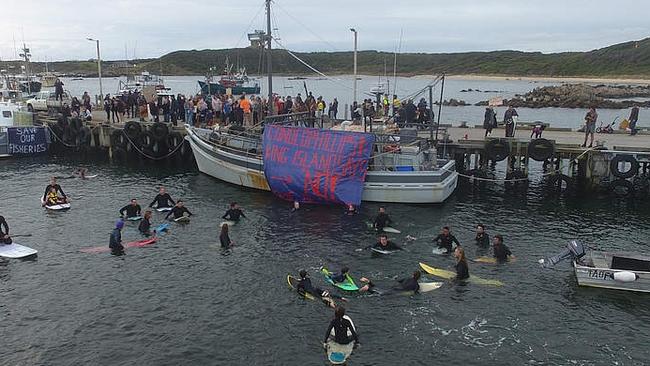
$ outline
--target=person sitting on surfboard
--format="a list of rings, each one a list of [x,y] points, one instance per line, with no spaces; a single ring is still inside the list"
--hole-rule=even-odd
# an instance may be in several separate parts
[[[57,195],[57,198],[59,202],[55,204],[64,203],[68,202],[67,201],[67,197],[58,183],[56,177],[51,177],[50,184],[45,188],[45,192],[42,200],[44,203],[47,199],[48,194],[50,193],[51,189],[54,189],[55,195]],[[58,197],[58,193],[60,193],[61,197]]]
[[[416,270],[411,277],[398,280],[400,285],[393,289],[403,291],[412,291],[418,294],[420,287],[418,282],[421,277],[421,272],[418,270]]]
[[[459,242],[454,235],[451,234],[448,226],[444,226],[441,233],[432,241],[437,244],[438,248],[446,249],[446,254],[451,254],[453,249],[453,244],[454,242],[457,246],[461,246]]]
[[[231,202],[230,207],[222,217],[224,219],[237,222],[241,219],[239,218],[242,217],[246,218],[246,217],[243,212],[239,207],[237,202]]]
[[[220,241],[221,247],[225,249],[232,247],[234,244],[229,237],[229,227],[227,223],[224,223],[221,228],[221,232],[219,237]]]
[[[165,218],[166,219],[170,218],[168,217],[172,215],[173,215],[174,219],[177,219],[183,217],[186,212],[188,216],[192,216],[192,213],[185,207],[183,202],[182,200],[178,200],[175,206],[168,213]]]
[[[383,206],[379,208],[379,212],[375,219],[373,224],[375,229],[378,231],[381,231],[386,227],[390,226],[392,223],[392,221],[389,216],[385,211],[385,206],[384,208]]]
[[[12,243],[12,239],[9,235],[9,228],[8,224],[3,216],[0,215],[0,244],[10,244]]]
[[[388,241],[388,236],[385,234],[381,234],[379,238],[379,240],[372,248],[380,249],[381,250],[388,251],[403,250],[403,248],[402,248],[393,242],[389,240]]]
[[[481,248],[489,248],[490,244],[490,241],[489,236],[485,231],[485,227],[482,223],[477,225],[476,233],[475,242],[476,240],[476,245]]]
[[[111,251],[111,254],[116,255],[124,255],[124,248],[122,244],[121,231],[124,225],[124,221],[120,220],[116,222],[115,228],[112,232],[110,236],[109,243],[109,247]]]
[[[469,278],[469,270],[465,253],[463,248],[459,246],[455,247],[454,255],[456,262],[455,268],[456,270],[456,280],[461,281],[465,280]]]
[[[509,257],[513,255],[510,250],[503,242],[503,238],[501,234],[496,234],[493,238],[493,255],[495,259],[496,257],[497,262],[504,262],[509,260]]]
[[[339,305],[335,310],[335,317],[330,323],[325,334],[324,345],[325,349],[327,346],[327,341],[330,339],[332,331],[334,332],[333,341],[339,344],[344,345],[348,344],[353,341],[355,342],[354,346],[357,347],[359,343],[358,335],[355,328],[352,324],[351,319],[347,316],[345,316],[345,309]],[[350,335],[347,335],[349,331]]]
[[[176,204],[169,194],[165,192],[165,188],[164,187],[160,187],[159,191],[159,195],[158,193],[153,200],[149,205],[149,207],[154,207],[154,203],[155,204],[155,208],[162,208],[171,207]]]
[[[59,198],[57,191],[55,187],[50,187],[50,189],[46,196],[45,200],[43,204],[45,206],[53,206],[61,204],[66,203],[66,202],[65,198]]]
[[[151,223],[152,211],[150,210],[146,210],[143,218],[140,223],[138,227],[138,229],[143,235],[148,236],[152,235],[151,228]]]
[[[130,203],[119,210],[119,212],[121,216],[125,216],[128,218],[137,217],[141,216],[141,208],[136,199],[134,198],[132,199],[131,199]]]

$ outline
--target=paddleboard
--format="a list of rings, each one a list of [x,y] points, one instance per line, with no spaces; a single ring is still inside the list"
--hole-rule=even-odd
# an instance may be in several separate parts
[[[354,343],[353,341],[347,344],[339,344],[334,341],[334,330],[331,330],[330,337],[326,343],[326,350],[329,362],[333,365],[338,365],[345,364],[347,360],[352,353],[354,349]],[[344,318],[349,321],[356,332],[356,328],[350,317],[344,314]],[[348,336],[352,335],[348,329]]]
[[[123,245],[126,248],[131,248],[142,247],[147,246],[153,244],[158,240],[155,236],[150,238],[138,241],[130,242]],[[86,253],[103,253],[111,251],[109,247],[106,245],[104,246],[85,248],[80,249],[81,252]]]
[[[136,216],[132,217],[128,217],[124,220],[131,221],[137,221],[142,220],[143,217],[141,216]]]
[[[419,264],[422,269],[429,274],[439,277],[447,279],[452,279],[456,277],[456,273],[452,271],[432,267],[420,262]],[[496,280],[490,280],[481,278],[476,276],[470,275],[469,282],[474,284],[494,286],[503,286],[503,282]]]
[[[396,252],[396,251],[385,250],[373,247],[372,246],[371,250],[376,253],[384,255],[392,254]]]
[[[320,272],[324,275],[326,282],[332,285],[346,291],[358,291],[359,287],[355,283],[351,276],[348,274],[346,274],[346,282],[334,282],[331,278],[332,273],[326,268],[322,268]]]
[[[432,251],[433,254],[436,255],[444,255],[448,254],[446,248],[434,247]]]
[[[156,208],[156,211],[160,212],[164,212],[171,211],[172,209],[172,207],[164,207],[160,208]]]
[[[302,297],[306,299],[313,300],[315,300],[315,298],[312,294],[308,293],[302,293],[297,291],[297,286],[300,281],[298,278],[291,276],[293,275],[288,275],[287,278],[287,282],[290,288],[291,288],[297,292]]]
[[[0,256],[8,258],[22,258],[38,254],[36,250],[19,244],[13,243],[11,244],[0,244]]]
[[[52,205],[45,205],[44,207],[49,210],[52,210],[56,211],[61,210],[65,210],[70,209],[70,204],[68,203],[62,203],[64,204]],[[42,205],[45,201],[41,198],[40,201]]]
[[[400,234],[401,232],[401,231],[396,229],[392,227],[385,227],[384,226],[383,231],[387,233],[391,233]]]
[[[496,264],[498,263],[495,257],[488,257],[482,256],[484,257],[479,257],[472,260],[473,262],[487,264]],[[514,258],[516,257],[510,256],[508,260],[505,262],[513,262],[517,259]]]
[[[226,224],[230,227],[235,225],[237,223],[234,221],[226,220],[228,221],[224,221],[220,223],[219,227],[223,227],[224,224]]]
[[[180,223],[189,223],[190,221],[190,217],[188,216],[184,216],[174,219],[175,222]]]

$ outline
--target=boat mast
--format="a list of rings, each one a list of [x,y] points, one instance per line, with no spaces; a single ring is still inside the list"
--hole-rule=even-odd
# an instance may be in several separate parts
[[[273,115],[274,104],[273,101],[272,73],[272,56],[271,52],[272,48],[271,20],[271,0],[266,0],[267,30],[266,38],[267,44],[267,62],[268,84],[268,106],[269,114]]]

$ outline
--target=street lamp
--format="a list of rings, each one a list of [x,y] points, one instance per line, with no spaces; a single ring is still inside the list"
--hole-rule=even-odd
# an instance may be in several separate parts
[[[357,39],[358,33],[354,28],[350,28],[350,31],[354,33],[354,72],[353,93],[353,102],[357,102]]]
[[[96,40],[92,38],[87,38],[87,40],[92,42],[96,42],[97,57],[98,75],[99,81],[100,97],[103,101],[103,97],[102,76],[101,65],[100,46],[100,42],[98,39]]]

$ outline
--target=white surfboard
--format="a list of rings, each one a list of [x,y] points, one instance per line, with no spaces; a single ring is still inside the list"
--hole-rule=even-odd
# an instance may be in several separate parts
[[[172,209],[172,207],[164,207],[160,208],[156,208],[156,211],[160,212],[164,212],[171,211]]]
[[[434,247],[432,251],[433,254],[438,255],[443,255],[447,254],[447,252],[446,248]]]
[[[45,208],[49,210],[59,211],[60,210],[66,210],[71,208],[70,204],[68,203],[62,203],[64,204],[52,205],[46,205]]]
[[[37,250],[19,244],[13,243],[11,244],[0,244],[0,256],[8,258],[22,258],[30,256],[37,254]]]
[[[126,220],[129,221],[138,221],[143,219],[143,217],[141,216],[136,216],[132,217],[127,217]]]
[[[384,227],[383,230],[384,232],[389,233],[400,234],[401,232],[401,231],[392,227]]]
[[[188,216],[184,216],[174,219],[175,222],[182,223],[186,223],[190,222],[190,217]]]
[[[395,250],[386,250],[374,247],[372,247],[371,250],[376,253],[383,254],[383,255],[392,254],[396,252]]]
[[[435,290],[439,288],[443,285],[443,282],[418,282],[419,286],[419,292],[424,293],[429,292]]]

